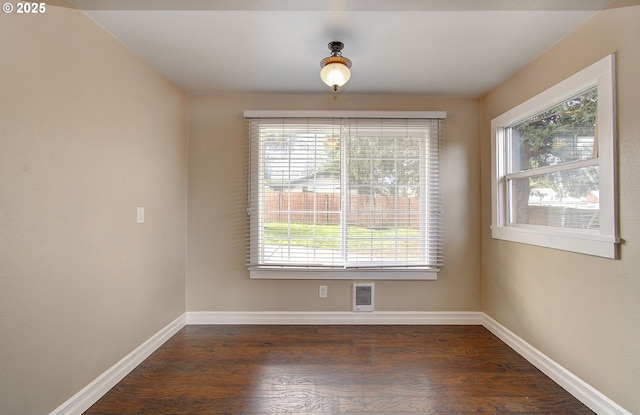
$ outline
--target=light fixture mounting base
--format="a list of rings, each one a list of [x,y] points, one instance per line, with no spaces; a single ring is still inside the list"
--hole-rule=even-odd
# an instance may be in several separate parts
[[[341,52],[344,47],[344,46],[343,42],[337,41],[333,41],[328,44],[328,48],[330,49],[333,56],[340,56]]]

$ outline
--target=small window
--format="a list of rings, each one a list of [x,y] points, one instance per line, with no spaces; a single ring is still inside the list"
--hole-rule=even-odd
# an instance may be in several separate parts
[[[598,62],[493,120],[493,212],[492,234],[494,238],[613,258],[618,258],[617,205],[615,178],[615,127],[613,62],[613,55]]]
[[[367,271],[367,279],[433,279],[442,263],[441,236],[439,229],[438,146],[439,118],[415,118],[429,115],[443,117],[443,113],[403,113],[404,119],[396,113],[373,114],[328,114],[320,112],[305,115],[291,111],[284,116],[256,116],[255,112],[246,112],[251,140],[249,267],[252,278],[361,278],[358,272]]]

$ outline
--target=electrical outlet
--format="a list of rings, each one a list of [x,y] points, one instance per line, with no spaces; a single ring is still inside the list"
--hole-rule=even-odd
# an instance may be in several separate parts
[[[325,285],[320,285],[319,288],[319,297],[322,298],[327,298],[328,296],[328,287]]]

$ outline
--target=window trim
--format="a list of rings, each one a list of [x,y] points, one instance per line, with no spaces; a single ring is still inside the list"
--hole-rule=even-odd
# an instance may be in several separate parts
[[[393,268],[381,269],[377,268],[343,269],[324,269],[286,267],[288,268],[263,266],[258,268],[249,267],[250,279],[283,279],[306,280],[310,279],[335,280],[361,280],[365,278],[369,280],[436,280],[440,268]],[[307,110],[244,110],[244,119],[257,118],[375,118],[418,119],[446,119],[447,111],[355,111]],[[250,235],[258,231],[253,228],[254,224],[250,224]],[[254,179],[249,172],[249,179],[252,184]]]
[[[492,224],[491,229],[493,238],[615,259],[619,258],[618,201],[617,197],[615,83],[615,54],[604,58],[497,117],[491,121],[492,189]],[[508,224],[507,168],[506,129],[511,126],[548,109],[588,89],[597,86],[598,92],[597,124],[598,144],[598,163],[600,175],[600,229],[596,231],[553,227],[538,225]]]
[[[244,118],[368,118],[425,119],[446,119],[447,115],[447,111],[359,111],[355,110],[349,111],[316,110],[244,110]]]

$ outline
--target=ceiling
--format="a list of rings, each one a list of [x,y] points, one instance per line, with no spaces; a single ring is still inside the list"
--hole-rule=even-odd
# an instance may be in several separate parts
[[[319,78],[320,60],[329,55],[328,42],[335,40],[344,42],[343,55],[353,61],[351,80],[337,93],[348,94],[425,94],[436,96],[478,97],[492,89],[608,4],[609,0],[268,0],[74,0],[74,3],[176,85],[192,95],[232,93],[274,93],[297,94],[333,93]]]

